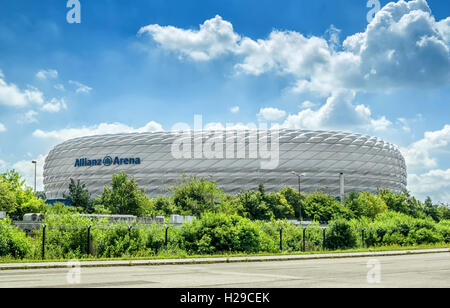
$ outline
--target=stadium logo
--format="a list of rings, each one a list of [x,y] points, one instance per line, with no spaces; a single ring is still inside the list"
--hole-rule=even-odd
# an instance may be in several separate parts
[[[113,160],[110,156],[106,156],[103,160],[103,165],[106,166],[111,166],[113,164]]]
[[[108,167],[114,165],[139,165],[141,164],[141,160],[139,157],[135,158],[123,158],[117,157],[113,158],[109,156],[107,156],[102,159],[94,159],[82,158],[76,159],[74,167],[88,167],[103,166]]]

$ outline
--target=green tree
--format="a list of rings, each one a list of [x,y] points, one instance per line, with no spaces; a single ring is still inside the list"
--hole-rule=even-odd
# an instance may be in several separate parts
[[[439,206],[433,204],[432,199],[429,197],[427,197],[424,203],[424,211],[426,215],[432,218],[437,222],[439,222],[442,218],[442,211],[439,210]]]
[[[26,186],[25,182],[15,170],[12,170],[6,173],[0,174],[0,210],[6,211],[12,219],[18,220],[22,219],[23,215],[27,213],[35,213],[44,212],[46,208],[45,200],[36,197],[32,188]]]
[[[173,195],[173,201],[176,207],[180,209],[182,214],[193,215],[197,217],[206,212],[214,212],[216,209],[216,205],[220,204],[223,198],[223,192],[217,186],[215,182],[208,181],[203,178],[198,178],[193,176],[189,177],[184,175],[170,190]]]
[[[103,193],[96,201],[97,204],[102,204],[113,214],[141,216],[144,203],[148,201],[148,197],[145,196],[144,190],[139,188],[137,183],[134,178],[130,178],[123,172],[113,175],[111,188],[105,186]]]
[[[242,206],[242,211],[241,215],[248,218],[252,220],[271,220],[273,217],[273,212],[269,208],[268,204],[264,200],[262,195],[260,191],[248,190],[238,194],[237,198],[238,198],[239,202]]]
[[[339,217],[346,217],[351,215],[347,209],[342,206],[340,202],[330,195],[324,193],[320,191],[315,192],[310,194],[307,194],[302,202],[302,206],[304,209],[306,217],[318,221],[322,221],[327,222],[334,218]]]
[[[358,208],[353,209],[359,211],[359,216],[365,216],[373,219],[379,214],[384,212],[388,210],[388,208],[386,204],[382,198],[378,196],[372,194],[368,192],[359,192],[357,199],[351,204],[357,204]]]
[[[300,212],[302,196],[299,193],[297,189],[294,189],[290,187],[285,187],[280,190],[279,194],[283,196],[286,200],[289,205],[294,209],[294,218],[299,218],[300,216]],[[303,208],[302,211],[302,217],[305,217],[305,213]]]
[[[85,184],[81,184],[79,179],[76,183],[74,179],[70,179],[69,190],[68,195],[64,194],[64,198],[68,200],[71,204],[73,206],[77,208],[81,209],[82,212],[89,213],[93,213],[93,204],[91,201],[91,195],[88,191]]]
[[[289,204],[284,196],[284,195],[277,193],[268,193],[270,194],[265,194],[263,197],[264,202],[266,203],[270,211],[273,213],[273,217],[276,219],[288,219],[295,218],[294,216],[295,212],[293,207]]]
[[[15,212],[17,207],[16,198],[15,194],[14,193],[10,188],[10,187],[7,182],[0,181],[0,211],[4,211],[10,214]]]

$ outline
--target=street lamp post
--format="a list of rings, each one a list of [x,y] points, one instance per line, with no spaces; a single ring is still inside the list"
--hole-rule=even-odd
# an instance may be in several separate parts
[[[339,184],[340,190],[340,198],[342,203],[344,202],[345,192],[345,179],[344,174],[342,171],[340,174],[339,172],[339,176],[340,186]]]
[[[303,220],[302,213],[301,194],[301,177],[305,175],[304,174],[300,174],[294,171],[290,172],[295,176],[299,177],[298,178],[298,183],[299,201],[299,214],[300,222],[304,221]]]
[[[34,173],[34,191],[36,195],[37,191],[37,161],[32,161],[32,165],[33,163],[35,168]]]

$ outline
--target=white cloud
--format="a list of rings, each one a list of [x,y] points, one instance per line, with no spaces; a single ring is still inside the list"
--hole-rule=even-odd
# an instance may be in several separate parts
[[[58,141],[62,141],[80,137],[96,135],[114,134],[127,133],[131,133],[135,132],[139,133],[150,132],[163,131],[162,126],[158,123],[151,121],[144,126],[139,128],[134,128],[124,124],[120,123],[103,123],[96,125],[90,126],[88,127],[84,126],[80,128],[67,128],[59,130],[49,131],[44,131],[39,129],[33,132],[33,136],[40,138],[47,139],[54,139]]]
[[[245,124],[243,123],[226,123],[225,125],[221,123],[217,122],[210,122],[205,125],[203,129],[205,131],[215,131],[236,130],[255,130],[258,128],[256,124],[252,123]]]
[[[27,186],[34,187],[34,180],[35,168],[34,164],[32,164],[31,160],[23,160],[17,162],[13,164],[12,169],[16,170],[23,177],[25,181]],[[46,156],[40,154],[36,160],[37,162],[36,170],[37,178],[36,176],[37,182],[37,191],[43,191],[43,170]]]
[[[318,104],[313,103],[310,101],[306,101],[304,102],[299,106],[303,109],[306,109],[315,107]]]
[[[75,93],[81,93],[88,94],[93,90],[92,88],[77,81],[69,80],[69,84],[75,85],[74,86],[78,89],[74,90],[77,92]]]
[[[438,87],[450,83],[450,48],[449,43],[450,23],[449,19],[436,22],[425,0],[413,0],[408,2],[402,1],[389,3],[379,11],[363,33],[358,33],[347,37],[341,45],[338,36],[339,30],[332,26],[327,32],[329,39],[315,36],[306,37],[302,34],[294,31],[272,31],[267,39],[253,39],[241,36],[234,32],[232,25],[218,16],[205,22],[198,31],[181,29],[169,26],[150,25],[142,28],[139,33],[148,33],[162,48],[180,53],[195,60],[210,60],[227,53],[237,56],[236,70],[248,74],[258,75],[271,71],[279,74],[292,75],[296,80],[296,91],[313,91],[327,96],[335,89],[366,90],[386,90],[398,88],[420,86]]]
[[[372,118],[371,110],[367,106],[361,105],[354,105],[355,92],[351,91],[346,91],[340,90],[333,93],[327,100],[326,104],[321,107],[316,111],[309,108],[302,110],[297,114],[290,114],[281,126],[286,128],[305,129],[345,129],[360,128],[368,130],[378,131],[387,129],[392,123],[384,117],[376,119]]]
[[[233,113],[239,113],[240,109],[240,107],[239,106],[235,106],[231,108],[230,107],[230,112]]]
[[[401,148],[401,151],[404,156],[408,166],[413,168],[417,167],[422,168],[435,168],[439,165],[435,157],[432,157],[432,153],[437,151],[441,151],[445,150],[450,151],[450,125],[445,125],[442,130],[425,132],[424,138],[414,143],[408,147]]]
[[[67,106],[64,99],[58,99],[54,98],[49,102],[48,102],[42,106],[42,110],[48,112],[52,113],[56,113],[63,109],[67,109]]]
[[[54,88],[61,91],[65,91],[65,88],[63,84],[57,84],[53,86],[55,87]]]
[[[0,123],[0,133],[3,132],[7,131],[6,130],[6,126],[5,128],[4,124]]]
[[[436,169],[423,174],[410,174],[408,177],[408,188],[414,196],[418,197],[420,200],[424,200],[429,195],[434,201],[443,202],[450,204],[450,169],[444,170]]]
[[[234,31],[231,23],[223,20],[219,15],[206,21],[201,25],[199,30],[187,30],[176,28],[171,26],[149,25],[141,28],[138,33],[139,35],[146,34],[150,35],[154,41],[160,44],[161,48],[171,51],[176,51],[186,56],[198,61],[210,60],[228,52],[232,52],[235,49],[240,38]]]
[[[58,73],[57,71],[52,69],[47,69],[49,70],[43,70],[39,71],[36,75],[37,78],[44,80],[51,79],[55,79],[58,77]]]
[[[37,112],[33,110],[29,110],[29,111],[22,115],[21,115],[17,121],[20,124],[27,124],[36,123],[39,121],[35,118],[38,114]]]
[[[0,105],[10,106],[15,107],[24,107],[32,103],[42,104],[44,102],[43,93],[37,89],[30,86],[29,89],[23,91],[18,88],[15,84],[9,83],[9,84],[3,79],[3,75],[0,75]]]
[[[266,108],[260,109],[260,110],[257,116],[258,116],[258,118],[268,121],[276,121],[281,119],[285,117],[286,116],[286,112],[282,110],[276,108],[268,107],[270,108]]]

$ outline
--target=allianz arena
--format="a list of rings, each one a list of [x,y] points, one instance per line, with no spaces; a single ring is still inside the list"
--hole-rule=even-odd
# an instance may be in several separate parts
[[[345,192],[354,191],[366,191],[375,192],[379,189],[385,188],[398,192],[406,190],[407,176],[405,161],[397,147],[376,137],[342,132],[330,131],[285,130],[273,131],[227,131],[137,133],[83,137],[67,141],[55,147],[47,156],[44,168],[44,180],[45,192],[49,200],[60,200],[67,191],[70,179],[80,180],[86,186],[93,197],[102,193],[104,187],[110,185],[113,174],[122,171],[132,176],[150,197],[163,194],[184,175],[202,177],[214,181],[226,192],[234,194],[246,189],[256,189],[259,183],[264,183],[266,191],[276,191],[285,186],[298,187],[298,177],[291,173],[301,174],[301,192],[320,190],[339,196],[340,190],[340,174],[344,173],[345,183]]]

